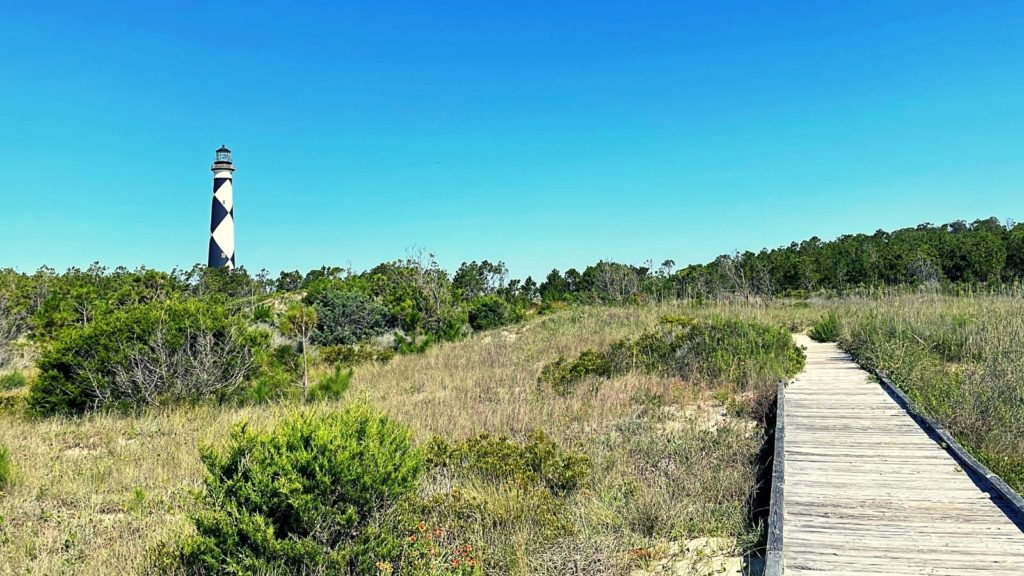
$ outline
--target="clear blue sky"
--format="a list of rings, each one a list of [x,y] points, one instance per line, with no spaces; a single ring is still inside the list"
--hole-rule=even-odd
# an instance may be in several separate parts
[[[516,277],[587,265],[597,260],[697,262],[734,249],[758,249],[809,237],[990,216],[1024,218],[1024,3],[1000,1],[725,2],[538,2],[162,2],[0,2],[0,267],[83,266],[97,259],[109,265],[186,266],[206,258],[213,151],[223,143],[234,149],[238,261],[252,270],[307,269],[333,263],[363,269],[423,246],[451,269],[470,259],[505,260]]]

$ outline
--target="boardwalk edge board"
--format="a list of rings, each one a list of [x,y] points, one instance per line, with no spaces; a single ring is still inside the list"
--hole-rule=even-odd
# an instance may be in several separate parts
[[[978,477],[984,479],[998,496],[1018,514],[1019,518],[1024,518],[1024,498],[1019,494],[1003,480],[965,450],[959,443],[945,428],[928,416],[901,390],[894,384],[886,372],[870,367],[866,367],[871,373],[875,375],[881,384],[909,414],[929,431],[940,437],[947,452],[964,467],[969,469]]]
[[[781,576],[783,572],[783,506],[785,463],[784,458],[785,423],[785,387],[788,382],[782,381],[778,386],[774,440],[773,465],[771,479],[770,504],[768,523],[768,533],[764,576]]]

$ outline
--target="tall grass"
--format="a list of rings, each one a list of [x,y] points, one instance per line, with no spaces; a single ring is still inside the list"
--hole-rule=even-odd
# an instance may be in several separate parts
[[[743,319],[803,332],[834,312],[837,340],[863,363],[887,370],[922,408],[949,428],[967,447],[1020,491],[1024,486],[1021,460],[1024,446],[1024,301],[1011,296],[874,295],[870,297],[769,303],[730,302],[607,308],[569,308],[519,325],[482,333],[461,342],[440,344],[419,355],[399,356],[388,364],[365,364],[351,377],[340,399],[323,399],[326,408],[363,400],[409,426],[420,444],[437,436],[455,443],[486,433],[522,444],[540,429],[564,452],[585,457],[591,468],[584,487],[567,494],[548,493],[453,470],[429,472],[419,489],[421,497],[446,504],[418,510],[423,522],[459,531],[460,541],[479,547],[488,574],[624,574],[690,537],[721,537],[735,554],[758,539],[758,529],[750,524],[749,498],[757,483],[756,457],[766,432],[757,420],[733,417],[733,404],[750,401],[750,387],[726,384],[728,378],[706,378],[631,371],[563,396],[537,381],[543,367],[559,357],[578,358],[586,349],[603,350],[652,328],[664,315]],[[18,479],[0,498],[0,574],[108,574],[112,565],[126,573],[145,567],[147,550],[188,532],[186,517],[205,473],[196,446],[221,443],[232,425],[244,419],[256,426],[270,425],[294,411],[294,404],[272,403],[249,407],[195,407],[154,410],[134,416],[95,414],[79,419],[30,419],[0,410],[0,441],[17,457]]]
[[[688,537],[720,537],[736,555],[758,539],[757,527],[750,525],[749,497],[758,483],[755,459],[765,434],[760,422],[726,415],[725,400],[746,401],[742,390],[717,393],[720,383],[636,372],[614,376],[593,392],[563,397],[536,382],[542,367],[559,356],[574,357],[587,348],[603,348],[649,329],[665,314],[684,314],[705,318],[727,315],[778,323],[789,317],[781,312],[738,305],[698,307],[664,305],[626,308],[572,308],[519,325],[480,334],[462,342],[441,344],[418,355],[397,357],[387,365],[368,364],[357,370],[340,400],[323,399],[327,408],[363,400],[409,426],[420,444],[438,435],[454,443],[484,433],[524,443],[535,430],[543,430],[562,451],[588,459],[591,469],[586,485],[567,494],[528,490],[513,483],[488,481],[456,471],[430,473],[419,488],[422,497],[447,504],[419,510],[422,522],[459,532],[459,538],[480,550],[488,574],[623,574]],[[113,565],[122,573],[145,568],[149,549],[188,533],[187,517],[204,476],[197,445],[222,443],[232,425],[245,419],[255,426],[272,425],[296,409],[294,404],[272,403],[249,407],[207,406],[153,410],[134,416],[97,413],[79,419],[29,419],[14,413],[0,413],[0,441],[18,455],[19,479],[1,499],[0,573],[108,574]]]
[[[599,386],[564,395],[536,381],[543,367],[559,357],[575,358],[588,349],[602,349],[651,329],[663,315],[684,312],[677,306],[575,309],[459,343],[440,345],[421,356],[400,356],[386,366],[370,366],[358,371],[349,394],[366,396],[400,421],[410,422],[425,437],[469,438],[483,432],[525,440],[534,429],[546,430],[559,445],[587,457],[593,467],[591,485],[561,502],[535,501],[536,493],[447,477],[435,478],[423,489],[428,493],[488,501],[491,513],[466,521],[466,509],[445,499],[429,520],[440,525],[463,527],[481,547],[491,551],[490,562],[495,574],[563,574],[589,565],[595,574],[628,573],[631,550],[652,548],[663,542],[700,536],[724,536],[737,546],[757,541],[756,529],[748,524],[747,500],[756,486],[756,457],[765,433],[757,422],[719,417],[725,408],[708,399],[718,383],[633,371],[611,377]],[[686,308],[685,314],[711,318],[724,313],[717,308]]]
[[[0,493],[6,490],[12,482],[13,472],[13,466],[9,449],[2,445],[0,445]]]
[[[820,342],[834,342],[838,340],[839,336],[839,319],[835,312],[830,310],[825,316],[812,327],[808,334],[813,340]]]
[[[0,374],[0,391],[4,391],[13,390],[26,387],[28,384],[28,380],[24,374],[17,371],[4,374]]]
[[[884,370],[925,412],[951,431],[967,449],[1019,491],[1024,491],[1024,300],[1012,297],[982,296],[959,298],[935,295],[912,297],[905,296],[874,301],[849,302],[841,305],[839,343],[866,365]]]

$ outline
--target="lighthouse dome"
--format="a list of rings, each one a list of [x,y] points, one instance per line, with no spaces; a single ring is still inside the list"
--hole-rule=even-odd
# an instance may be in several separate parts
[[[227,146],[222,145],[216,152],[216,162],[232,162],[231,154],[231,150],[226,147]]]

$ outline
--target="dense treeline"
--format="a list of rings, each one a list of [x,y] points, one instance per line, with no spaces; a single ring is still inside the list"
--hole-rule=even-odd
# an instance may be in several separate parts
[[[842,290],[857,287],[945,282],[958,283],[994,283],[1014,281],[1024,277],[1024,224],[1001,224],[995,217],[970,223],[959,221],[939,226],[926,224],[890,232],[880,230],[872,234],[845,235],[827,243],[816,237],[780,248],[720,257],[710,264],[690,266],[678,272],[679,283],[691,292],[711,292],[724,289],[747,293],[776,294],[799,291]]]
[[[616,302],[656,298],[710,298],[728,295],[750,296],[805,295],[820,291],[839,292],[870,287],[930,284],[978,284],[993,285],[1018,281],[1024,278],[1024,224],[1001,224],[995,217],[971,222],[957,221],[939,226],[924,224],[891,232],[879,230],[872,234],[845,235],[829,242],[816,237],[775,249],[722,255],[707,264],[695,264],[673,272],[674,261],[668,259],[658,268],[601,262],[584,270],[552,271],[537,290],[544,300],[574,300],[592,302]]]

